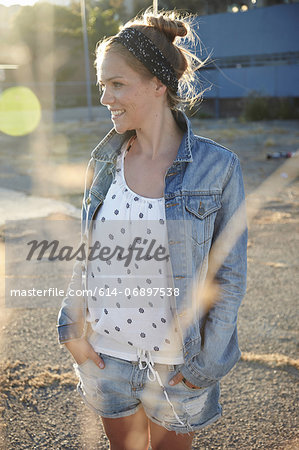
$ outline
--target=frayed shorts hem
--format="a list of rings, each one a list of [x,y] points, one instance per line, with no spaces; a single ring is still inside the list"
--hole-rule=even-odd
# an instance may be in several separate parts
[[[169,431],[173,431],[177,434],[189,434],[193,432],[197,431],[213,423],[222,417],[222,413],[221,412],[217,414],[209,420],[197,425],[190,425],[186,427],[172,425],[165,422],[157,419],[149,415],[145,409],[143,408],[146,415],[149,420],[158,425],[168,430]],[[136,413],[144,405],[140,404],[132,409],[112,414],[106,414],[96,408],[87,401],[85,397],[79,382],[77,390],[86,406],[94,412],[101,417],[115,419],[124,417],[128,417]]]
[[[222,414],[218,413],[212,418],[205,422],[201,424],[195,425],[191,425],[188,427],[184,427],[180,426],[170,425],[164,422],[162,422],[152,417],[148,417],[151,421],[161,426],[169,431],[175,431],[177,435],[178,434],[189,434],[193,432],[198,431],[203,428],[213,423],[221,418]]]
[[[169,386],[169,381],[179,369],[181,365],[157,365],[156,369],[160,377],[160,381],[164,387],[164,390],[156,379],[152,380],[148,376],[148,371],[144,368],[140,369],[137,364],[107,355],[101,354],[105,364],[105,369],[101,370],[90,360],[80,365],[74,364],[75,371],[79,378],[77,390],[87,407],[101,417],[115,419],[134,415],[142,405],[148,419],[169,431],[173,431],[177,434],[188,434],[201,429],[220,418],[222,410],[218,401],[219,397],[219,383],[197,390],[192,390],[183,383],[179,383],[174,386]],[[167,396],[163,395],[166,391]]]
[[[141,404],[132,409],[112,414],[106,414],[97,408],[96,408],[87,401],[85,397],[79,382],[77,386],[77,391],[80,395],[82,399],[82,400],[88,408],[98,415],[105,418],[110,418],[115,419],[129,416],[134,414],[139,410],[142,405]]]

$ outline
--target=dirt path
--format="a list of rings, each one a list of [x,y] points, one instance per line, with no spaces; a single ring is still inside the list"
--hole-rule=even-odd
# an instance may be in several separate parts
[[[197,134],[212,138],[232,149],[240,156],[250,208],[256,204],[255,215],[251,212],[248,258],[248,289],[239,313],[239,338],[243,358],[222,382],[223,419],[197,433],[193,449],[299,449],[298,419],[298,387],[299,373],[298,350],[298,315],[296,281],[298,277],[298,262],[299,184],[294,175],[298,169],[299,157],[288,161],[266,159],[267,151],[297,151],[299,138],[296,122],[241,124],[233,120],[193,122]],[[56,332],[57,308],[21,309],[4,308],[3,288],[0,322],[0,447],[6,449],[109,449],[108,444],[99,419],[86,409],[75,391],[76,381],[72,368],[72,361],[65,349],[58,346]],[[80,201],[84,168],[90,151],[109,126],[100,127],[95,123],[73,123],[69,124],[57,123],[51,138],[56,144],[49,160],[53,167],[64,166],[77,170],[72,187],[61,182],[59,171],[52,198],[71,201],[77,208]],[[3,138],[4,150],[0,157],[11,170],[2,172],[1,186],[32,193],[32,181],[28,182],[31,153],[25,149],[33,142],[24,137],[24,152],[18,154],[20,140]],[[2,276],[4,249],[2,229],[0,247]],[[271,182],[255,195],[256,189],[270,177]],[[42,194],[50,198],[49,191]]]

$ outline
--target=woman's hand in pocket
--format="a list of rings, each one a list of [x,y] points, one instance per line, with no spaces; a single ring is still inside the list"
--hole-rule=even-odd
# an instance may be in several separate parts
[[[99,368],[103,369],[105,366],[104,362],[99,355],[95,352],[93,348],[88,341],[84,337],[79,339],[73,340],[64,344],[68,350],[72,355],[78,365],[83,364],[87,359],[91,359]]]
[[[173,386],[181,382],[182,380],[185,384],[185,385],[192,389],[201,389],[201,388],[192,384],[184,378],[182,374],[179,371],[169,382],[169,384]]]

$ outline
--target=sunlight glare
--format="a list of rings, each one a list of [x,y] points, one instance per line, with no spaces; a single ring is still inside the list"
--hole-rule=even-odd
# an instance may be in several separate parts
[[[20,136],[28,134],[35,130],[40,121],[41,115],[41,106],[39,101],[35,94],[27,87],[19,86],[6,89],[1,93],[0,100],[0,131],[11,136]]]
[[[2,5],[8,7],[16,5],[25,6],[32,6],[38,1],[36,0],[0,0],[0,5]]]

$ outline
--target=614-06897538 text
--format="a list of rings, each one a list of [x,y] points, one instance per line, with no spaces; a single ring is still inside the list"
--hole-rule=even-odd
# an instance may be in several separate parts
[[[96,291],[99,296],[115,296],[124,294],[126,296],[150,296],[148,297],[157,296],[168,297],[173,295],[178,297],[179,293],[179,288],[165,288],[161,287],[155,288],[139,288],[137,287],[132,289],[127,287],[122,290],[119,290],[115,288],[110,290],[109,288],[105,289],[101,288]]]
[[[106,288],[108,289],[99,288],[101,289],[88,289],[84,290],[78,289],[68,289],[68,296],[94,296],[96,295],[108,297],[114,296],[115,297],[123,294],[126,296],[141,296],[141,297],[145,296],[153,297],[151,296],[169,297],[173,295],[178,297],[179,293],[179,288],[139,288],[137,287],[132,289],[127,287],[123,290],[112,289]],[[13,297],[37,297],[50,296],[63,297],[67,294],[64,289],[58,289],[57,287],[53,287],[42,289],[33,288],[27,289],[10,289],[10,295]]]

